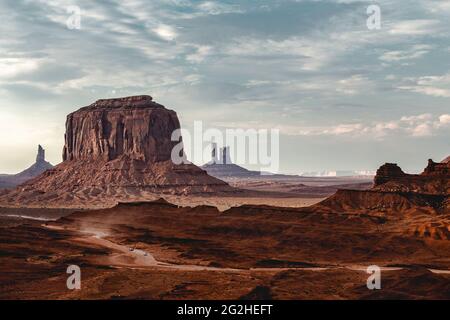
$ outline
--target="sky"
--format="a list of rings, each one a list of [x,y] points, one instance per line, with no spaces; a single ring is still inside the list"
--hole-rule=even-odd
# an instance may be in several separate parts
[[[242,0],[238,1],[146,0],[56,1],[0,0],[0,173],[20,172],[34,161],[39,143],[45,147],[48,160],[54,164],[61,162],[66,115],[99,99],[144,94],[152,95],[156,101],[177,112],[183,127],[191,131],[195,121],[203,121],[203,127],[224,129],[229,128],[280,129],[280,172],[289,173],[325,170],[374,170],[386,162],[396,162],[409,173],[419,171],[426,166],[427,159],[441,160],[450,154],[450,0],[368,1],[346,0]],[[376,4],[381,10],[381,24],[379,29],[367,28],[368,6]],[[80,29],[73,26],[73,5],[80,9]]]

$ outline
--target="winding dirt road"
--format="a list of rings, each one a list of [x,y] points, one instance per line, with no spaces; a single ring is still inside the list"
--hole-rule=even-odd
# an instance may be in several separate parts
[[[345,265],[321,267],[293,268],[255,268],[245,269],[231,268],[211,267],[198,265],[174,264],[158,261],[151,253],[143,250],[131,248],[127,246],[116,243],[107,239],[108,234],[95,230],[79,231],[81,230],[67,229],[59,226],[43,225],[43,227],[54,230],[78,232],[81,236],[72,239],[75,241],[90,244],[113,250],[114,252],[106,258],[108,259],[104,263],[113,267],[136,269],[157,268],[185,271],[210,271],[240,273],[253,271],[264,272],[277,272],[291,270],[322,271],[332,269],[340,269],[345,268],[349,270],[366,272],[368,266],[354,265]],[[400,267],[380,267],[382,271],[399,271],[405,269]],[[450,270],[428,269],[430,271],[437,274],[450,274]]]

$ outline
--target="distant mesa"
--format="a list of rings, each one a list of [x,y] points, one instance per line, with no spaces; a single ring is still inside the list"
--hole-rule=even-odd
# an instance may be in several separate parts
[[[25,182],[38,176],[48,170],[53,168],[53,165],[45,160],[45,150],[39,145],[35,163],[27,169],[17,174],[7,175],[0,175],[0,188],[13,188]]]
[[[430,159],[427,166],[421,174],[406,174],[396,164],[388,163],[380,167],[374,179],[374,189],[382,191],[407,192],[411,192],[427,194],[450,194],[450,162],[445,162],[437,163]]]
[[[63,162],[57,166],[7,194],[0,197],[0,204],[13,205],[66,207],[88,206],[93,207],[104,207],[111,206],[121,201],[139,201],[153,199],[156,194],[173,194],[177,195],[197,193],[230,192],[235,190],[226,183],[209,175],[203,170],[192,164],[175,165],[171,159],[172,149],[181,142],[170,140],[173,132],[181,127],[176,113],[153,101],[151,96],[142,95],[130,97],[111,99],[102,99],[67,116]]]
[[[230,147],[224,147],[217,150],[217,145],[213,143],[212,148],[211,161],[201,167],[210,175],[219,178],[239,178],[260,176],[262,172],[256,171],[251,171],[233,163],[232,162],[230,154]]]
[[[222,148],[218,149],[217,144],[213,143],[212,146],[211,160],[201,167],[213,176],[222,179],[232,179],[253,178],[257,177],[265,180],[278,179],[301,179],[307,177],[364,177],[373,176],[373,173],[368,171],[335,171],[313,172],[304,173],[300,175],[278,174],[268,172],[264,172],[252,170],[249,170],[232,162],[230,154],[230,147],[226,146]]]
[[[217,150],[217,144],[212,142],[211,160],[208,164],[212,165],[215,164],[227,165],[232,163],[230,152],[230,147],[226,146]]]

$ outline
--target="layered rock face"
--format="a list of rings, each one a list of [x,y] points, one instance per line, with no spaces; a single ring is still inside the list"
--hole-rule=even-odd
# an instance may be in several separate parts
[[[124,156],[130,159],[151,162],[165,161],[170,160],[171,152],[176,143],[171,141],[171,135],[174,130],[179,129],[180,125],[176,113],[152,101],[152,96],[137,96],[115,99],[99,100],[91,105],[68,115],[66,125],[65,145],[63,152],[63,160],[103,160],[110,161]]]
[[[425,169],[422,175],[429,176],[450,176],[450,162],[446,159],[444,160],[440,163],[435,163],[431,158],[428,162],[428,166]]]
[[[396,164],[388,163],[387,163],[383,165],[377,170],[374,180],[375,187],[376,186],[381,185],[393,179],[393,178],[396,179],[401,178],[405,176],[405,174],[401,168]]]
[[[317,205],[316,208],[318,212],[347,212],[381,215],[402,213],[400,214],[417,213],[450,214],[450,176],[449,171],[450,163],[436,163],[430,160],[427,166],[422,174],[406,174],[395,164],[385,164],[378,169],[373,188],[367,191],[349,190],[340,190],[334,195]],[[450,225],[446,223],[445,228],[450,228]]]
[[[16,205],[64,207],[105,207],[113,205],[120,201],[138,201],[151,200],[162,194],[182,194],[224,192],[234,191],[228,184],[209,175],[203,170],[192,164],[175,165],[171,159],[172,148],[180,142],[170,140],[173,131],[181,127],[176,113],[153,101],[150,96],[135,96],[123,98],[99,100],[92,104],[68,115],[66,123],[65,145],[63,149],[63,161],[60,165],[4,196],[0,196],[0,204]]]
[[[430,159],[427,166],[422,173],[418,175],[412,174],[406,174],[395,164],[385,164],[378,170],[374,181],[375,185],[374,189],[382,191],[390,191],[413,192],[427,194],[439,194],[446,195],[450,193],[450,162],[445,162],[437,163]]]
[[[314,213],[340,213],[364,215],[383,217],[386,221],[407,216],[411,218],[409,225],[405,225],[407,232],[420,237],[425,237],[440,240],[450,240],[450,162],[436,163],[429,159],[428,165],[421,174],[406,174],[395,164],[386,164],[380,167],[375,178],[374,188],[366,191],[350,190],[340,190],[335,194],[314,207]]]

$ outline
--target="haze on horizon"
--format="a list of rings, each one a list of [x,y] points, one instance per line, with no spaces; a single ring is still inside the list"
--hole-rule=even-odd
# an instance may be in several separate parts
[[[429,157],[438,162],[450,154],[450,2],[437,0],[413,0],[406,2],[383,0],[375,2],[381,7],[382,21],[381,30],[368,30],[366,9],[373,1],[343,0],[207,1],[178,0],[86,1],[23,1],[3,0],[0,4],[1,29],[0,44],[0,173],[13,173],[23,170],[35,160],[37,144],[45,146],[48,161],[54,164],[61,162],[65,119],[67,114],[98,99],[144,94],[152,95],[156,101],[177,112],[184,128],[191,129],[195,120],[202,120],[207,128],[279,128],[281,133],[280,157],[281,173],[330,170],[374,170],[384,162],[396,162],[407,171],[420,171]],[[67,28],[68,8],[74,4],[81,9],[81,29]]]

